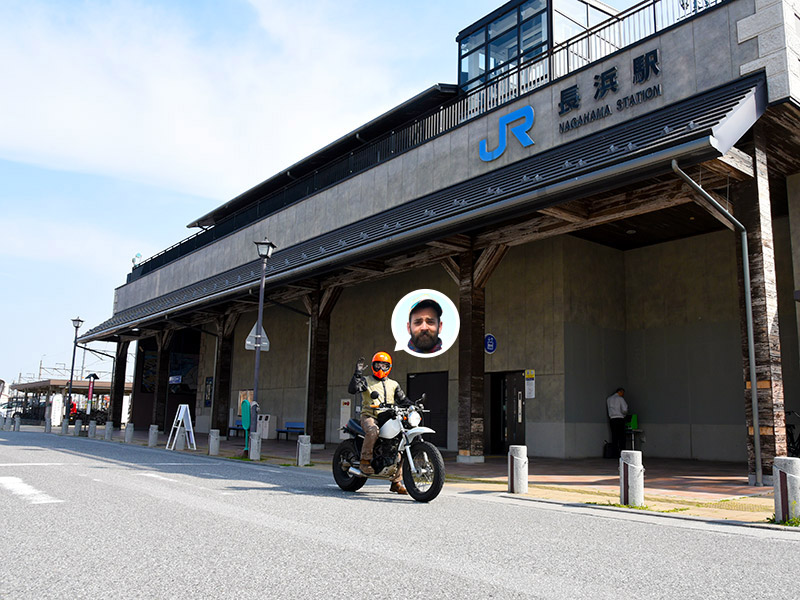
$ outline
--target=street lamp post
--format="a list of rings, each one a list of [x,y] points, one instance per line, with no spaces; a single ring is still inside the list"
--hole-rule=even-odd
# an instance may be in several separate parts
[[[68,390],[68,396],[65,408],[65,419],[68,425],[69,421],[72,398],[71,399],[72,392],[74,369],[77,345],[77,340],[78,330],[84,321],[78,317],[71,320],[75,329],[73,348],[72,360]]]
[[[259,293],[258,312],[254,345],[255,353],[254,387],[253,396],[253,404],[257,404],[258,396],[261,343],[261,337],[263,314],[263,305],[267,263],[277,246],[266,238],[260,242],[254,242],[257,247],[258,254],[262,261],[262,268]],[[257,426],[251,420],[250,428],[252,432]]]

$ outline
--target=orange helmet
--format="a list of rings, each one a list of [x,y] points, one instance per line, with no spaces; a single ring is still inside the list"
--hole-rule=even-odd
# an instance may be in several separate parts
[[[387,352],[378,352],[372,357],[371,366],[374,377],[378,379],[385,379],[389,374],[392,367],[392,358]]]

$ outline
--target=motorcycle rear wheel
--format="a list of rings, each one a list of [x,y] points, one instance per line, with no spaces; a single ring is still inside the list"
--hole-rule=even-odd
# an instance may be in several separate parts
[[[403,468],[403,481],[408,492],[413,499],[420,502],[428,502],[437,497],[443,486],[445,475],[444,461],[438,449],[428,441],[417,441],[411,445],[410,450],[417,473],[413,473],[410,465],[405,464]]]
[[[332,464],[332,469],[334,480],[341,489],[345,491],[355,492],[366,484],[366,477],[359,477],[352,475],[348,472],[350,466],[359,466],[360,454],[353,440],[344,440],[337,448],[333,457]]]

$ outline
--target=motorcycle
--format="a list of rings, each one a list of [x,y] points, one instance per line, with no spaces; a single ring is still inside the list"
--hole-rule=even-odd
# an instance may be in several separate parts
[[[402,466],[403,482],[410,496],[418,502],[430,502],[441,492],[445,477],[444,462],[440,452],[433,444],[422,439],[422,434],[435,432],[431,429],[420,425],[424,408],[425,394],[410,407],[380,404],[378,410],[379,435],[374,447],[371,465],[375,472],[371,477],[392,478]],[[364,486],[369,476],[362,473],[359,467],[364,432],[359,422],[351,418],[342,430],[351,436],[339,444],[333,457],[332,466],[334,480],[342,490],[354,492]],[[373,391],[372,398],[377,400],[378,394]]]

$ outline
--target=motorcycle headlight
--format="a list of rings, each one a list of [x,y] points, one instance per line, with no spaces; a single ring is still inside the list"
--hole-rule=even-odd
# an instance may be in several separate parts
[[[416,427],[420,424],[421,420],[420,414],[416,411],[411,411],[408,415],[407,419],[410,427],[412,428]]]

